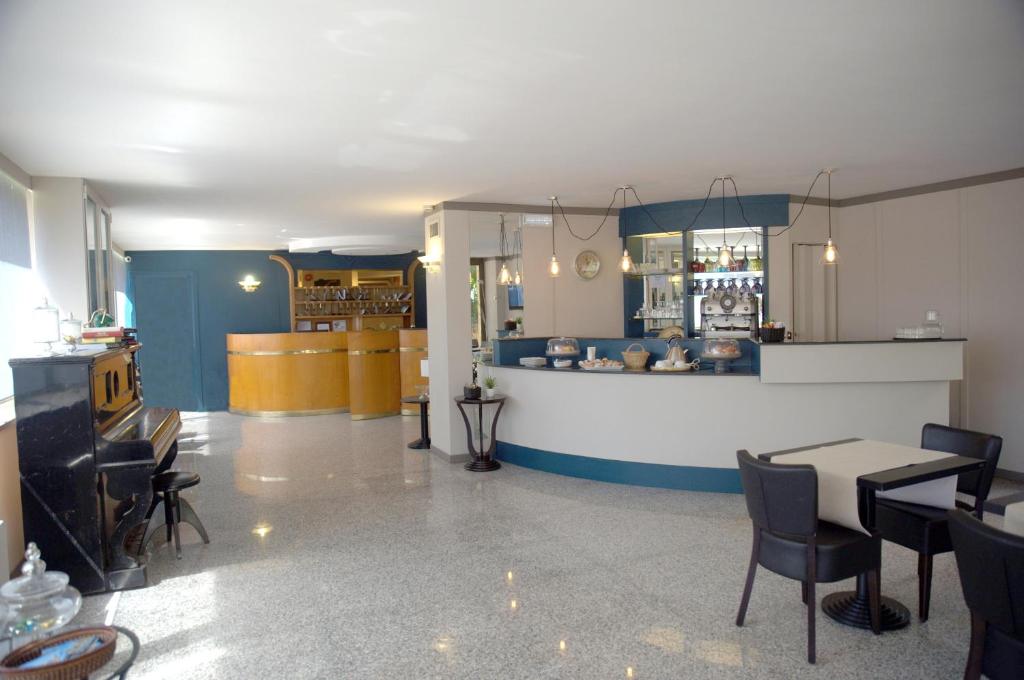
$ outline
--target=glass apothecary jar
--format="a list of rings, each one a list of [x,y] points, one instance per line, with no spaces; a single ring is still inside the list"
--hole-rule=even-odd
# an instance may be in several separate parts
[[[20,646],[59,629],[73,619],[80,609],[82,599],[78,590],[70,585],[68,574],[57,571],[46,571],[46,566],[35,543],[29,543],[21,571],[22,575],[4,584],[0,589],[0,608],[3,612],[2,631],[4,636],[11,636],[15,646]]]

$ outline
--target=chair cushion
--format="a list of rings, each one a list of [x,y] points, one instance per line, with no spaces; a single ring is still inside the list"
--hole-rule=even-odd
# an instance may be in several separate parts
[[[948,510],[939,508],[878,498],[876,502],[876,527],[883,539],[893,542],[926,555],[932,555],[952,551],[952,544],[948,526]]]
[[[154,491],[158,492],[177,491],[200,484],[200,477],[197,473],[184,471],[171,470],[155,475],[152,479]]]
[[[816,582],[828,583],[849,578],[880,566],[881,542],[879,536],[872,536],[824,521],[819,521],[817,527],[816,567],[817,575]],[[806,541],[802,538],[776,534],[762,530],[759,564],[773,572],[798,580],[803,581],[806,575]]]
[[[1020,640],[1005,632],[1000,630],[989,624],[986,629],[986,637],[982,668],[984,675],[992,680],[1019,680],[1022,676],[1022,669],[1024,669],[1024,640]]]

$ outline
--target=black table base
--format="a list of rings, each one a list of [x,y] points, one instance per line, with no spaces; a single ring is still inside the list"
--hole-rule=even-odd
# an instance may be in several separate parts
[[[429,429],[428,410],[429,399],[411,398],[403,398],[402,403],[419,403],[420,429],[420,438],[408,444],[408,448],[413,449],[429,449],[431,446],[431,441],[429,435]]]
[[[487,459],[474,459],[464,465],[464,469],[477,472],[483,472],[496,470],[501,467],[500,463],[492,458]]]
[[[500,469],[501,465],[494,457],[496,446],[496,429],[498,420],[505,401],[505,397],[493,397],[495,398],[474,399],[456,398],[455,401],[465,423],[467,435],[467,442],[471,460],[464,465],[464,469],[475,472],[485,472]],[[490,432],[489,445],[484,449],[484,406],[489,404],[497,404],[497,409],[492,418]],[[469,416],[463,408],[466,404],[478,407],[477,417],[479,441],[475,443]]]
[[[857,577],[857,590],[832,593],[823,598],[821,604],[822,611],[833,620],[846,625],[871,630],[871,623],[866,574]],[[899,602],[892,598],[880,596],[881,631],[898,630],[909,625],[911,618],[909,610]]]

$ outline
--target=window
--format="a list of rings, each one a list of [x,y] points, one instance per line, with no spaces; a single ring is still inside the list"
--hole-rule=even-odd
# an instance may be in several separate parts
[[[31,236],[29,224],[30,190],[3,174],[0,174],[0,319],[4,319],[4,327],[0,334],[0,424],[8,420],[9,399],[13,394],[12,376],[8,363],[10,358],[33,354],[35,349],[31,342],[32,310],[41,303],[44,293],[32,269]]]
[[[89,311],[103,309],[113,317],[115,310],[112,252],[110,236],[111,213],[91,196],[87,195],[85,199],[85,234],[87,249],[87,260]]]

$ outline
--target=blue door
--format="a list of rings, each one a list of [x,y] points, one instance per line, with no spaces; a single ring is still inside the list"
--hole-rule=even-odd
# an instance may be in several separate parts
[[[192,272],[133,272],[134,308],[136,328],[142,348],[139,354],[144,402],[146,406],[172,407],[184,411],[204,411],[202,395],[201,372],[198,338],[198,318],[194,276]]]

